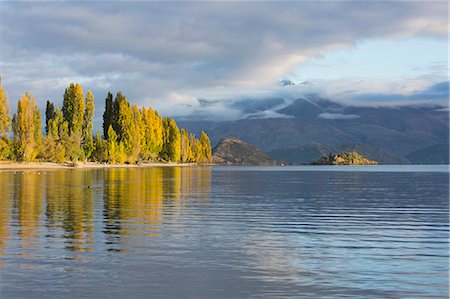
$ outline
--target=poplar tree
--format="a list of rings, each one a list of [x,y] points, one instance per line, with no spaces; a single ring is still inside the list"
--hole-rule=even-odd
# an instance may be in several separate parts
[[[129,141],[130,149],[127,153],[129,163],[134,163],[138,161],[141,153],[141,147],[143,138],[144,140],[144,135],[145,129],[141,114],[139,109],[137,105],[133,105],[131,108],[132,120],[130,128],[130,139]]]
[[[113,125],[110,125],[107,132],[108,136],[107,144],[108,158],[108,162],[113,164],[117,162],[118,151],[117,136],[117,135],[112,126]]]
[[[202,147],[200,141],[194,136],[196,135],[191,134],[189,140],[190,138],[190,144],[192,153],[193,161],[194,162],[201,162],[203,154],[202,151]]]
[[[85,101],[83,91],[81,85],[79,84],[70,83],[70,86],[65,90],[62,109],[64,120],[68,122],[69,134],[70,135],[81,132],[84,119],[85,105]]]
[[[10,126],[11,118],[9,114],[9,105],[7,95],[3,88],[1,84],[1,76],[0,78],[0,160],[4,160],[10,155],[11,147],[11,142],[8,136],[10,130]]]
[[[83,142],[84,158],[89,159],[94,149],[94,143],[92,131],[93,124],[92,123],[93,120],[95,107],[94,102],[94,97],[91,91],[88,91],[86,96],[85,105],[84,119],[83,124],[83,128],[82,132],[83,134],[82,138]]]
[[[191,146],[189,138],[188,131],[185,129],[181,129],[181,162],[185,163],[188,162],[193,162],[193,155]]]
[[[69,137],[69,141],[66,147],[66,154],[71,161],[77,160],[82,157],[83,151],[81,146],[82,142],[82,130],[84,119],[85,105],[85,101],[83,91],[81,85],[77,83],[78,84],[71,83],[69,87],[65,90],[62,110],[64,119],[68,123]]]
[[[160,153],[162,149],[163,141],[163,126],[161,117],[151,108],[147,109],[144,106],[141,111],[143,117],[143,121],[145,130],[144,135],[143,157],[147,160],[150,159],[154,160]]]
[[[45,118],[46,116],[45,125],[45,131],[48,136],[49,127],[48,129],[48,124],[50,120],[54,119],[55,115],[55,109],[54,104],[47,100],[46,105]]]
[[[102,139],[101,133],[98,131],[94,139],[94,151],[92,154],[93,159],[98,162],[104,162],[108,160],[108,141]]]
[[[68,124],[63,118],[61,110],[57,107],[54,114],[54,118],[49,120],[48,125],[48,132],[46,137],[44,140],[44,144],[43,148],[41,152],[41,157],[49,161],[57,162],[61,163],[66,160],[66,148],[68,145],[69,140],[68,129]]]
[[[180,160],[181,150],[181,139],[180,132],[175,121],[170,118],[164,118],[163,122],[164,132],[163,144],[161,154],[161,158],[167,161],[177,162]]]
[[[208,136],[204,131],[201,132],[200,141],[202,153],[202,160],[204,160],[200,162],[209,162],[211,159],[211,153],[212,151],[209,137]]]
[[[117,135],[120,141],[123,137],[123,126],[127,120],[123,120],[123,118],[126,114],[124,110],[125,110],[127,105],[129,108],[129,104],[125,96],[123,96],[121,92],[118,92],[115,99],[113,103],[113,109],[112,126]]]
[[[109,126],[113,124],[113,96],[111,92],[108,92],[108,94],[105,100],[105,110],[103,116],[103,135],[106,140],[108,140],[108,132]]]
[[[17,113],[14,116],[12,121],[14,137],[13,141],[14,143],[14,148],[16,156],[20,161],[33,161],[38,154],[42,143],[41,120],[40,113],[34,98],[31,98],[28,92],[18,101]]]

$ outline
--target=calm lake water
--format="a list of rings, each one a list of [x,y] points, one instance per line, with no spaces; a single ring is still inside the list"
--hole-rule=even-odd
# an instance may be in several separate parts
[[[448,298],[449,258],[449,175],[448,166],[306,167],[244,167],[63,170],[43,171],[0,171],[0,298],[221,298],[278,297],[337,298],[347,297],[362,298]]]

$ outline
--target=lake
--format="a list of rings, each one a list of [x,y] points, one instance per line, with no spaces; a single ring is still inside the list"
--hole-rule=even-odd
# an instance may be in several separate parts
[[[251,297],[364,298],[447,298],[449,271],[449,175],[448,166],[398,166],[340,167],[300,166],[295,167],[185,167],[0,171],[0,298],[247,298]]]

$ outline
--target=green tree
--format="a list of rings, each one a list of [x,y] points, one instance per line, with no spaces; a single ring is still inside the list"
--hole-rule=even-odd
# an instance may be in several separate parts
[[[177,162],[180,161],[181,151],[181,135],[176,123],[173,119],[169,118],[164,118],[163,122],[164,132],[163,144],[161,154],[161,158],[167,161]]]
[[[94,102],[94,97],[91,91],[88,91],[86,96],[85,105],[84,119],[83,126],[83,134],[82,138],[83,142],[84,158],[89,159],[94,149],[94,143],[92,131],[93,124],[92,123],[93,120],[95,107]]]
[[[68,122],[69,135],[73,135],[75,133],[81,132],[84,119],[85,105],[85,101],[83,91],[81,85],[79,84],[70,83],[70,86],[65,90],[62,109],[64,120]]]
[[[102,139],[100,132],[97,132],[97,133],[94,139],[94,150],[92,154],[94,161],[101,162],[106,162],[108,159],[108,143],[106,140]]]
[[[108,158],[108,162],[112,164],[117,163],[118,151],[119,151],[118,146],[117,139],[117,135],[112,126],[113,125],[110,125],[107,132],[108,136],[107,145]]]
[[[113,103],[113,120],[112,124],[113,128],[117,135],[120,141],[121,139],[122,141],[124,135],[123,130],[127,120],[122,119],[125,117],[127,117],[131,115],[125,112],[126,108],[130,106],[125,96],[120,92],[118,92],[115,99]]]
[[[133,133],[134,129],[133,124],[133,114],[130,105],[126,99],[118,102],[116,124],[118,139],[118,141],[123,143],[124,149],[128,156],[132,154],[133,148]]]
[[[16,156],[20,161],[33,161],[38,154],[42,143],[41,120],[40,113],[34,98],[32,100],[28,92],[18,101],[17,113],[13,117],[14,148]]]
[[[105,100],[105,110],[103,116],[103,135],[106,140],[108,140],[108,130],[110,125],[113,125],[114,114],[113,109],[113,96],[111,92],[108,92],[108,94]]]
[[[47,100],[46,105],[46,109],[45,114],[46,118],[45,123],[45,131],[48,136],[48,124],[50,120],[54,119],[55,115],[55,109],[54,104]]]
[[[68,123],[69,135],[69,141],[66,146],[66,155],[70,160],[75,161],[79,159],[83,155],[82,144],[82,132],[84,119],[85,105],[85,101],[83,91],[81,85],[77,84],[71,83],[69,87],[65,90],[62,110],[64,119]]]
[[[66,155],[66,148],[70,147],[69,143],[70,141],[69,137],[68,124],[63,118],[62,111],[58,108],[56,108],[55,115],[54,119],[51,119],[48,124],[49,129],[46,142],[47,142],[47,147],[46,151],[50,152],[49,157],[46,157],[47,153],[42,155],[48,159],[48,160],[56,162],[63,162],[68,158]]]

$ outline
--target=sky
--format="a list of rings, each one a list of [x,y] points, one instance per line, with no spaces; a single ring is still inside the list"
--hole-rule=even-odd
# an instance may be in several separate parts
[[[276,2],[157,2],[143,1],[131,2],[109,1],[87,2],[54,1],[46,2],[18,2],[0,1],[0,71],[3,86],[8,94],[12,112],[16,109],[17,101],[26,91],[30,92],[43,110],[47,99],[61,106],[64,90],[72,82],[80,82],[85,92],[91,89],[95,96],[96,122],[100,123],[107,92],[122,92],[130,102],[156,108],[162,115],[188,119],[231,120],[247,117],[240,109],[239,101],[264,101],[278,97],[288,101],[312,94],[349,105],[407,105],[430,104],[448,105],[448,3],[444,1],[306,1]],[[268,113],[265,117],[277,117],[276,113]]]

